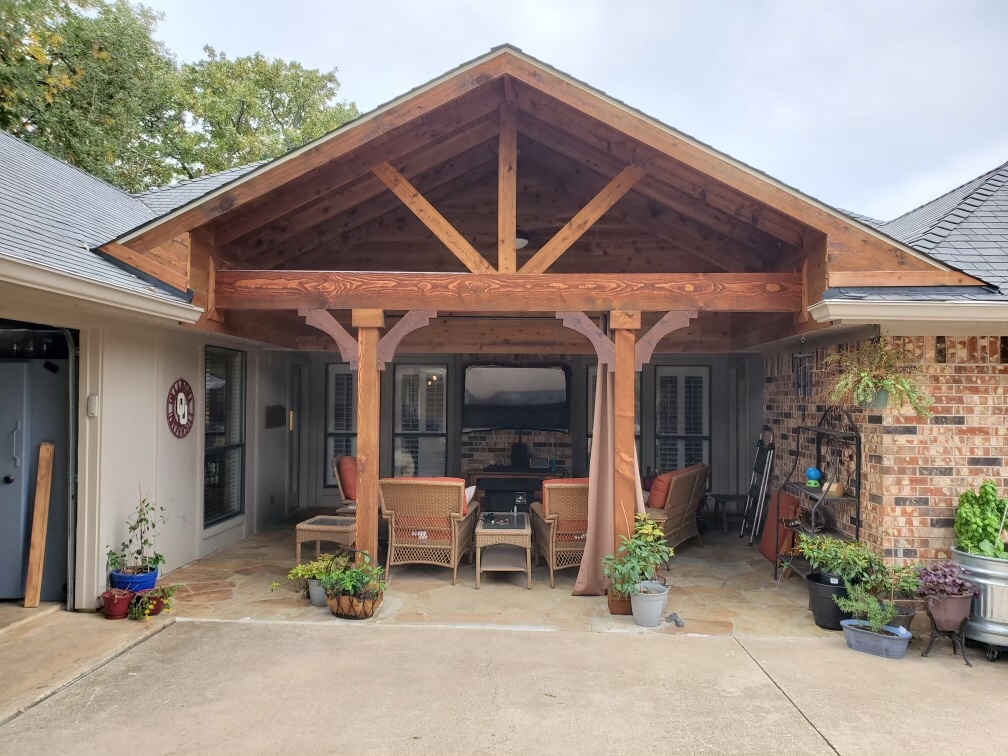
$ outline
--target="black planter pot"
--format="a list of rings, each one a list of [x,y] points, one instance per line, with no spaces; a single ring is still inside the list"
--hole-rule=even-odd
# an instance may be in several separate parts
[[[821,573],[811,573],[807,579],[811,611],[816,625],[825,629],[842,631],[841,620],[850,619],[851,615],[844,612],[838,607],[833,599],[834,596],[846,597],[846,588],[842,585],[833,585],[828,582],[829,578],[824,578]]]
[[[896,605],[897,614],[889,624],[889,626],[896,627],[902,627],[908,631],[917,611],[911,608]]]

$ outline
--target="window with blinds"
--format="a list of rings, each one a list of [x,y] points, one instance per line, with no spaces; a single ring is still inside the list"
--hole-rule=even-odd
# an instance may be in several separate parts
[[[341,456],[356,456],[356,374],[349,365],[332,363],[326,366],[326,404],[324,486],[330,488],[337,486],[335,466]]]
[[[394,384],[394,421],[393,474],[398,477],[443,476],[446,472],[447,428],[447,367],[442,365],[396,365]]]
[[[701,462],[710,464],[710,370],[706,367],[657,366],[655,370],[655,456],[656,470],[660,472],[679,469]]]
[[[244,352],[224,348],[207,346],[205,350],[205,367],[204,522],[205,527],[244,513],[245,417],[245,384],[246,356]]]

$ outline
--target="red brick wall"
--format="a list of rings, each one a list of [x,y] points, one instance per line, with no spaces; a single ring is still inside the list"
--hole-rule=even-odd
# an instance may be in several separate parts
[[[1003,492],[1008,488],[1008,369],[998,337],[944,337],[944,350],[940,347],[943,337],[888,337],[889,342],[906,350],[916,376],[935,400],[932,419],[920,419],[907,408],[887,408],[883,410],[851,413],[862,435],[862,536],[900,562],[944,558],[952,547],[954,511],[960,492],[975,487],[985,478],[993,478]],[[797,425],[802,401],[794,398],[791,354],[766,358],[766,417],[777,432],[781,463],[777,467],[778,475],[787,473],[793,458],[789,455],[794,446],[793,426]],[[826,377],[821,362],[832,348],[814,350],[814,400],[809,400],[807,424],[815,424],[824,406],[819,398]],[[828,504],[837,529],[852,535],[851,509]],[[796,477],[812,462],[814,452],[808,445],[802,449]]]

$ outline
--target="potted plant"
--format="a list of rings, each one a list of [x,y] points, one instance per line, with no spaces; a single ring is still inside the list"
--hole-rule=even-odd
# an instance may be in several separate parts
[[[896,615],[896,608],[891,601],[880,600],[872,594],[866,584],[855,584],[845,580],[846,596],[835,596],[833,600],[843,611],[851,615],[851,619],[842,619],[841,624],[848,647],[854,650],[887,658],[902,658],[905,654],[908,643],[912,635],[906,628],[892,625],[892,621]]]
[[[113,588],[126,589],[135,592],[153,588],[157,579],[159,566],[165,562],[164,556],[154,550],[154,544],[158,522],[162,524],[166,522],[163,508],[157,507],[142,496],[135,512],[126,522],[128,535],[117,550],[109,548],[107,555],[107,568],[110,572],[109,581]]]
[[[135,594],[131,590],[109,587],[102,593],[103,607],[103,612],[106,618],[110,620],[117,620],[124,619],[127,615],[132,600]]]
[[[182,588],[182,584],[163,584],[152,589],[139,591],[134,596],[129,605],[127,615],[129,619],[136,620],[146,619],[151,616],[159,615],[163,611],[169,614],[172,604],[172,598],[177,591]]]
[[[346,568],[349,564],[349,558],[344,555],[338,555],[320,554],[316,559],[296,566],[290,570],[287,576],[287,581],[302,580],[307,581],[309,599],[312,605],[320,607],[327,607],[326,592],[321,583],[322,577],[337,570]]]
[[[835,370],[826,385],[826,394],[832,402],[845,406],[859,406],[863,409],[881,409],[889,405],[901,407],[909,404],[919,417],[930,417],[933,398],[908,375],[907,354],[891,346],[884,339],[870,339],[852,348],[829,355],[824,362],[825,367]]]
[[[809,592],[810,605],[816,625],[825,629],[842,630],[841,621],[850,617],[834,602],[834,597],[846,595],[844,581],[860,584],[868,581],[874,573],[883,568],[881,558],[863,542],[849,541],[823,534],[811,536],[800,533],[795,549],[809,562],[812,569],[806,580]]]
[[[602,560],[603,575],[610,580],[610,589],[618,595],[630,598],[631,610],[635,623],[647,627],[657,626],[660,622],[666,604],[668,587],[655,579],[658,567],[668,561],[673,555],[673,549],[667,545],[664,534],[655,520],[637,513],[632,537],[621,536],[620,545],[616,553],[607,555]]]
[[[920,585],[916,595],[926,599],[929,613],[939,631],[946,632],[957,632],[970,614],[972,599],[977,593],[976,586],[964,579],[961,567],[949,561],[943,561],[921,568],[920,573]]]
[[[915,608],[898,604],[896,602],[914,597],[920,585],[919,566],[912,564],[897,566],[890,566],[882,564],[873,573],[866,583],[866,588],[893,609],[894,615],[887,624],[908,629],[917,612]]]
[[[356,561],[332,562],[332,569],[321,576],[320,581],[326,595],[328,604],[333,615],[349,619],[363,619],[372,617],[382,602],[386,582],[382,577],[383,569],[372,565],[370,555],[366,552],[357,552],[358,557]]]

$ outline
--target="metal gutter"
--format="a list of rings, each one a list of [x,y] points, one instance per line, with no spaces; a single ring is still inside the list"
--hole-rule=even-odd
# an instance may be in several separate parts
[[[874,324],[893,321],[991,323],[1008,323],[1008,298],[1003,302],[983,302],[955,300],[920,302],[895,302],[832,300],[825,300],[810,306],[807,311],[817,322],[838,321],[845,323],[857,323]]]

